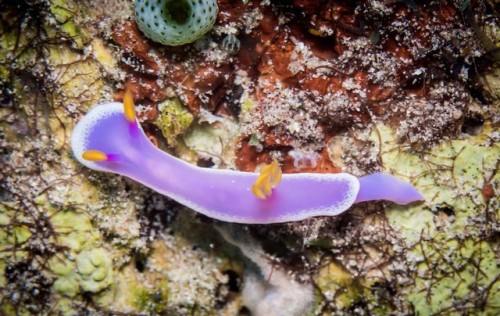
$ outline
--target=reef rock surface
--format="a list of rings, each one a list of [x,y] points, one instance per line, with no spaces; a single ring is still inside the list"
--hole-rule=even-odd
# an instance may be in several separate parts
[[[0,10],[0,315],[404,315],[498,315],[500,311],[499,187],[500,141],[499,1],[482,0],[382,1],[255,0],[245,1],[218,0],[219,11],[213,29],[194,43],[170,48],[151,41],[138,30],[132,0],[77,1],[45,0],[20,1],[2,0]],[[276,158],[287,172],[347,172],[359,176],[378,171],[389,172],[413,183],[425,197],[425,203],[403,206],[380,202],[357,204],[341,216],[312,218],[301,222],[270,225],[240,225],[218,222],[202,216],[130,180],[118,176],[91,171],[76,163],[68,142],[74,125],[96,103],[122,100],[125,89],[132,92],[142,127],[158,147],[201,167],[253,171]]]

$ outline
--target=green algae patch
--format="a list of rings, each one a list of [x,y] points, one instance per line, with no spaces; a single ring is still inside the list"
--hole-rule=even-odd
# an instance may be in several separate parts
[[[176,146],[178,136],[184,134],[194,120],[194,116],[186,109],[178,99],[170,99],[172,100],[167,100],[159,104],[158,107],[160,112],[155,124],[160,130],[170,146]]]
[[[168,305],[168,283],[164,280],[157,285],[153,288],[149,290],[144,288],[138,289],[131,293],[131,295],[134,299],[133,300],[133,304],[136,310],[146,312],[150,314],[162,314],[167,313],[170,309]]]
[[[5,205],[0,205],[0,260],[3,259],[8,260],[11,262],[19,262],[25,260],[28,256],[28,251],[24,250],[23,247],[30,239],[33,235],[29,228],[28,219],[22,214],[20,214],[13,209]]]
[[[65,297],[58,297],[54,305],[53,310],[58,312],[60,314],[58,315],[67,316],[71,316],[78,315],[78,311],[76,309],[74,305],[74,301],[72,299]]]
[[[115,279],[115,289],[113,301],[113,305],[121,310],[128,311],[136,311],[140,313],[146,313],[152,315],[158,315],[167,314],[170,310],[168,295],[170,285],[168,281],[162,278],[158,273],[160,271],[150,271],[146,268],[142,273],[138,273],[133,259],[117,273]]]
[[[243,114],[244,114],[248,113],[254,109],[255,105],[255,101],[251,99],[244,99],[241,103],[241,110]]]
[[[79,284],[76,280],[75,278],[67,277],[61,277],[56,280],[53,285],[53,290],[57,293],[70,297],[73,297],[77,295],[79,291]]]
[[[467,314],[476,310],[477,296],[481,297],[484,315],[494,315],[500,306],[500,281],[498,277],[500,270],[496,264],[495,253],[487,242],[468,239],[462,241],[458,239],[451,239],[447,233],[440,233],[434,236],[432,242],[421,242],[418,247],[410,252],[415,256],[421,256],[418,265],[418,275],[415,279],[415,285],[409,296],[419,313],[425,315],[437,313],[447,313],[451,311]]]
[[[72,211],[61,211],[53,213],[51,220],[57,233],[57,240],[59,244],[67,248],[70,253],[68,256],[55,256],[50,259],[48,266],[51,272],[56,278],[53,285],[53,290],[61,295],[69,297],[74,297],[82,291],[96,293],[101,291],[110,287],[113,281],[113,274],[110,254],[99,246],[102,242],[99,234],[93,227],[89,218],[85,213]]]
[[[26,242],[32,235],[32,234],[27,226],[17,226],[12,229],[11,233],[7,236],[7,243],[14,245],[20,245]]]
[[[353,282],[354,278],[352,274],[341,266],[339,263],[331,262],[320,270],[317,276],[318,281],[317,285],[327,300],[334,302],[334,304],[340,308],[344,308],[350,306],[358,299],[360,294],[361,294],[359,286]]]
[[[1,288],[5,287],[7,283],[7,278],[6,280],[5,274],[6,262],[4,260],[0,259],[0,288]]]
[[[95,246],[100,244],[100,238],[98,234],[93,228],[89,218],[86,214],[69,211],[57,212],[52,217],[52,222],[59,234],[58,241],[61,245],[68,247],[73,253],[79,253],[82,249]]]
[[[102,39],[98,38],[94,38],[91,43],[92,48],[92,52],[95,59],[105,70],[111,73],[116,69],[118,62],[113,54],[112,50],[105,46],[105,44]]]
[[[198,153],[202,156],[208,155],[210,157],[215,158],[221,155],[223,150],[222,146],[223,146],[219,138],[218,131],[209,125],[203,124],[196,124],[184,137],[185,144],[192,150]]]
[[[76,258],[76,267],[80,278],[79,283],[83,290],[87,292],[97,293],[111,286],[113,282],[113,271],[112,262],[109,254],[104,248],[96,248],[82,251]]]
[[[73,106],[84,106],[89,107],[95,104],[106,92],[105,79],[103,77],[99,62],[91,58],[82,58],[82,56],[69,47],[64,46],[62,47],[52,47],[49,51],[46,59],[49,64],[54,70],[52,79],[57,81],[59,90],[54,101],[59,105],[55,114],[60,117],[65,117],[70,112],[74,112]]]
[[[484,186],[499,183],[500,177],[497,166],[500,162],[500,146],[488,137],[493,132],[487,124],[481,134],[461,140],[448,141],[428,152],[417,154],[406,152],[396,146],[394,131],[382,126],[377,127],[382,141],[381,157],[385,169],[412,182],[425,197],[425,202],[405,207],[390,205],[385,212],[391,226],[401,234],[408,248],[407,258],[417,268],[413,276],[413,283],[405,290],[416,311],[421,314],[450,313],[468,313],[477,309],[476,303],[480,296],[483,303],[483,314],[492,316],[499,307],[500,267],[495,264],[496,260],[492,246],[488,241],[498,220],[498,210],[494,209],[499,197],[483,195]]]
[[[2,23],[0,23],[0,43],[1,51],[6,53],[0,54],[0,63],[3,65],[11,61],[12,53],[16,51],[16,48],[27,46],[36,35],[33,29],[26,30],[25,32],[18,32],[14,29],[11,29]],[[24,65],[29,64],[34,64],[36,59],[36,51],[28,49],[16,57],[16,66],[23,68]],[[6,76],[0,78],[7,78],[11,71],[7,68],[2,70],[2,75],[5,74]],[[4,15],[8,12],[0,12],[0,15],[3,20],[7,20],[9,18]]]
[[[186,146],[200,158],[210,161],[221,168],[226,168],[234,162],[234,151],[236,147],[238,132],[238,127],[233,120],[225,118],[217,117],[203,110],[200,118],[197,122],[192,124],[191,128],[184,134],[183,139]]]
[[[50,0],[50,11],[53,15],[56,20],[61,31],[73,40],[77,47],[77,48],[82,49],[84,45],[81,36],[81,32],[79,27],[75,21],[75,13],[78,9],[76,3],[72,1],[60,0]]]

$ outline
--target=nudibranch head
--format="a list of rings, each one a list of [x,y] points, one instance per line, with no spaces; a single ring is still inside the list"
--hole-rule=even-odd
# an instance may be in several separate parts
[[[119,173],[121,169],[127,166],[132,167],[131,162],[136,158],[142,156],[141,150],[146,146],[154,146],[148,142],[146,137],[136,137],[143,132],[135,117],[134,105],[131,97],[126,94],[124,98],[124,103],[113,102],[105,104],[99,106],[99,111],[90,111],[80,123],[76,125],[72,133],[71,140],[71,144],[74,156],[80,163],[94,170],[109,171]]]
[[[212,28],[217,16],[218,8],[216,0],[160,0],[156,1],[150,0],[135,0],[135,13],[139,29],[149,38],[164,45],[175,46],[190,43],[200,38]]]

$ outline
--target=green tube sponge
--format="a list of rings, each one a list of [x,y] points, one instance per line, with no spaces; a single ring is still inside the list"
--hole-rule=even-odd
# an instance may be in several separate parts
[[[174,46],[181,45],[193,42],[201,37],[212,28],[217,16],[218,8],[216,0],[135,0],[135,10],[136,18],[139,28],[148,38],[166,45]]]

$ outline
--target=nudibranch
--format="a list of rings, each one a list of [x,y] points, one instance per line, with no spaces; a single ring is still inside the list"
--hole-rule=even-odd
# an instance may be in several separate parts
[[[135,0],[135,13],[138,26],[141,31],[149,38],[165,45],[175,46],[190,43],[200,38],[212,28],[215,22],[218,11],[217,0]]]
[[[92,169],[124,175],[153,189],[204,215],[223,221],[252,224],[261,224],[297,221],[316,216],[333,216],[344,212],[354,203],[373,200],[388,200],[400,204],[405,204],[423,199],[422,195],[410,184],[386,173],[377,173],[358,178],[347,173],[327,174],[299,173],[295,174],[282,174],[277,161],[263,168],[260,173],[234,171],[198,167],[175,157],[154,146],[147,137],[136,119],[131,95],[126,93],[123,104],[115,102],[95,106],[78,122],[72,133],[71,140],[72,151],[79,162]]]

